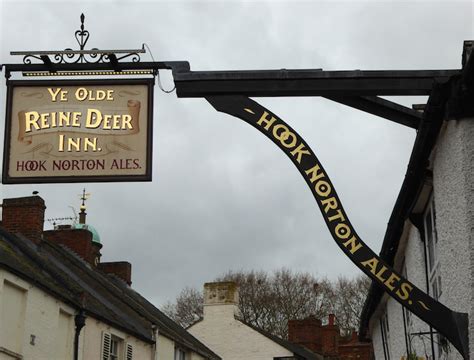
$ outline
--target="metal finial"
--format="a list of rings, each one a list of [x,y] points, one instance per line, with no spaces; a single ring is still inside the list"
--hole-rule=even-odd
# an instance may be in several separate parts
[[[82,194],[80,196],[79,194],[81,201],[82,199],[82,203],[80,208],[81,210],[82,211],[86,209],[85,202],[90,196],[92,194],[84,192],[86,191],[84,187]]]
[[[86,214],[85,209],[86,211],[85,201],[90,197],[90,193],[86,193],[84,188],[82,193],[83,194],[79,195],[82,202],[81,207],[80,205],[79,222],[81,224],[85,224],[86,222]]]

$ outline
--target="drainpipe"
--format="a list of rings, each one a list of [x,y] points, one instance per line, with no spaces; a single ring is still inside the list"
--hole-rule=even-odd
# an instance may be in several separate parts
[[[78,360],[79,340],[80,333],[82,329],[85,325],[86,316],[85,315],[84,310],[79,310],[81,311],[77,314],[76,314],[74,319],[75,323],[75,327],[74,346],[74,360]]]
[[[158,342],[159,332],[158,328],[156,324],[152,324],[152,327],[153,339],[155,342],[153,346],[153,349],[152,360],[158,360]]]

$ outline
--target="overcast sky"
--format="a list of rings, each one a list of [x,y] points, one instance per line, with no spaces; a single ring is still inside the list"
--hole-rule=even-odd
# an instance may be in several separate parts
[[[103,261],[129,260],[133,265],[132,286],[157,305],[173,299],[184,286],[200,287],[228,270],[272,270],[283,267],[333,279],[341,275],[352,277],[360,273],[333,241],[305,182],[291,162],[274,144],[241,120],[216,112],[204,99],[178,99],[175,93],[165,94],[155,87],[153,151],[153,181],[149,183],[26,185],[0,185],[2,198],[30,195],[36,189],[47,203],[46,218],[73,216],[70,206],[79,207],[79,196],[84,186],[92,195],[88,203],[88,222],[98,228],[103,244]],[[322,68],[326,70],[447,69],[460,69],[463,40],[474,39],[474,17],[472,1],[355,1],[335,2],[257,1],[233,2],[175,1],[0,1],[0,63],[22,62],[22,58],[8,55],[13,50],[60,50],[68,47],[78,49],[73,33],[79,28],[81,11],[86,15],[85,26],[91,33],[87,48],[118,49],[140,48],[144,42],[149,46],[156,60],[188,60],[193,70],[202,70]],[[310,145],[326,169],[358,234],[374,251],[379,252],[389,217],[403,180],[416,133],[411,129],[320,98],[260,98],[256,100],[289,123]],[[5,82],[2,73],[0,118],[4,120]],[[170,74],[162,73],[164,88],[173,87]],[[425,98],[397,99],[405,104],[424,102]],[[147,53],[141,61],[152,61]]]

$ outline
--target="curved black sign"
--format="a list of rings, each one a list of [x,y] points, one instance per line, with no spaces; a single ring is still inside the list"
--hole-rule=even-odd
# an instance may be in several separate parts
[[[361,270],[378,284],[392,297],[446,337],[466,359],[468,358],[467,339],[467,315],[462,313],[454,312],[422,291],[394,270],[370,249],[359,237],[350,222],[331,182],[322,165],[305,141],[286,123],[268,110],[252,100],[244,96],[215,96],[206,98],[216,110],[227,113],[240,118],[256,128],[264,134],[283,150],[296,166],[309,186],[324,218],[331,235],[342,250]]]

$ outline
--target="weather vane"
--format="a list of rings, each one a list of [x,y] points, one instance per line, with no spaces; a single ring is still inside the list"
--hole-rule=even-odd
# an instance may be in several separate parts
[[[79,195],[81,200],[82,200],[82,203],[80,207],[81,212],[85,211],[86,207],[85,205],[85,201],[89,198],[91,194],[84,191],[86,191],[84,187],[82,194]]]

